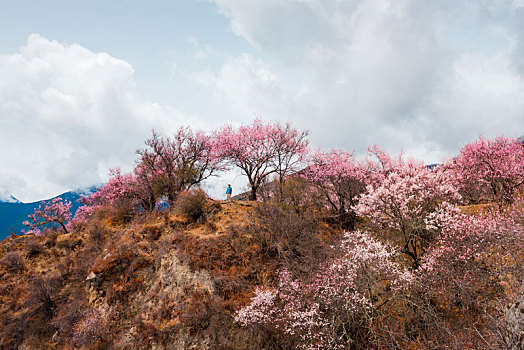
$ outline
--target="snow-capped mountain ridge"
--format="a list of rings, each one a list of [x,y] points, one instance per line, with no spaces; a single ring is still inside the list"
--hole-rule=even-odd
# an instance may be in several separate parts
[[[12,195],[4,191],[0,191],[0,203],[22,203],[22,202]]]

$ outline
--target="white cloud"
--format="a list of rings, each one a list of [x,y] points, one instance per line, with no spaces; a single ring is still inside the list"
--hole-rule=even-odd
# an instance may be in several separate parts
[[[260,113],[269,119],[276,118],[291,120],[298,126],[311,129],[312,143],[325,147],[340,147],[363,152],[368,144],[378,143],[394,153],[403,149],[408,153],[432,162],[458,150],[463,143],[481,134],[491,136],[502,133],[512,136],[524,133],[523,66],[516,65],[523,57],[515,54],[523,40],[519,2],[490,0],[457,2],[449,0],[423,2],[416,0],[387,1],[383,0],[350,1],[303,0],[214,0],[220,11],[229,17],[232,31],[247,40],[261,53],[257,56],[243,54],[225,58],[221,67],[214,70],[207,69],[186,75],[214,95],[217,108],[236,119]]]
[[[361,154],[369,144],[378,143],[394,153],[400,150],[432,162],[457,151],[461,145],[481,134],[488,136],[504,133],[511,136],[524,134],[524,9],[522,0],[428,0],[210,0],[229,19],[231,31],[250,45],[248,49],[222,40],[228,36],[205,37],[199,34],[169,54],[174,61],[166,70],[171,89],[165,93],[176,98],[202,117],[187,116],[172,108],[142,100],[136,93],[133,66],[106,53],[97,53],[77,44],[67,45],[33,34],[18,52],[0,56],[0,148],[0,193],[7,191],[24,200],[40,199],[72,188],[88,186],[105,180],[108,167],[123,166],[128,169],[133,165],[135,154],[152,127],[168,132],[183,123],[210,130],[226,122],[244,122],[258,114],[268,119],[288,120],[298,127],[310,129],[313,147],[354,149]],[[207,184],[213,191],[221,195],[225,180],[233,182],[236,191],[242,186],[242,176],[228,174]]]
[[[182,123],[191,123],[192,119],[171,108],[140,101],[135,92],[132,66],[127,62],[104,53],[95,53],[77,44],[67,45],[32,34],[25,45],[17,53],[0,56],[0,139],[1,154],[0,189],[24,201],[41,199],[75,188],[88,186],[103,182],[107,177],[108,168],[119,166],[129,170],[134,163],[136,149],[142,146],[152,127],[169,132]]]
[[[185,77],[191,81],[199,84],[206,88],[210,96],[214,97],[217,103],[222,103],[224,108],[234,111],[244,119],[249,116],[253,116],[253,111],[267,111],[267,109],[276,103],[279,105],[285,104],[282,94],[281,79],[277,74],[273,73],[272,68],[260,60],[254,58],[247,54],[243,54],[237,57],[228,56],[217,72],[210,70],[195,71],[184,73]]]

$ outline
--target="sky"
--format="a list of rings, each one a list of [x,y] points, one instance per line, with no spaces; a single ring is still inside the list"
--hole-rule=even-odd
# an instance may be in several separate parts
[[[82,0],[0,1],[0,198],[11,194],[25,202],[48,198],[69,190],[106,182],[109,168],[133,169],[137,151],[154,129],[170,135],[182,124],[209,131],[226,124],[250,123],[256,116],[268,121],[287,121],[300,130],[309,130],[311,148],[354,150],[357,155],[364,155],[368,145],[377,144],[393,154],[400,152],[432,164],[458,153],[460,147],[481,135],[491,137],[502,134],[510,137],[524,135],[524,0],[213,0],[201,1],[125,0]],[[232,183],[236,193],[246,186],[245,178],[232,171],[205,184],[213,197],[223,196],[227,183]]]

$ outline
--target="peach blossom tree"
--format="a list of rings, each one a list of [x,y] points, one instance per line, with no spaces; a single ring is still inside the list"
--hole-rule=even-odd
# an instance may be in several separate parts
[[[223,168],[221,158],[217,157],[216,148],[216,143],[213,137],[200,130],[193,131],[190,127],[180,127],[173,137],[165,136],[157,132],[153,131],[152,137],[146,140],[147,147],[138,151],[140,158],[138,162],[139,172],[139,179],[146,179],[153,182],[151,187],[158,197],[165,196],[171,206],[174,202],[178,194],[200,183],[210,177]]]
[[[425,168],[423,163],[412,160],[406,161],[397,161],[388,171],[381,175],[381,179],[367,186],[366,191],[360,198],[358,203],[354,208],[356,213],[368,219],[371,224],[376,226],[378,230],[393,233],[392,240],[397,242],[401,252],[410,257],[414,268],[420,267],[420,258],[434,238],[436,232],[426,225],[426,220],[436,209],[441,202],[456,202],[461,198],[449,172],[443,171],[435,171]]]
[[[358,196],[365,190],[364,177],[364,172],[354,157],[352,152],[333,149],[329,152],[318,151],[310,157],[308,166],[304,173],[305,177],[316,185],[324,195],[331,208],[340,215],[345,215],[350,208],[356,205]]]
[[[372,316],[381,306],[390,301],[411,283],[414,276],[395,261],[395,250],[362,231],[346,232],[340,247],[342,255],[322,265],[310,281],[295,280],[287,270],[280,271],[277,289],[256,288],[251,303],[238,311],[234,319],[243,326],[269,327],[283,333],[284,337],[293,338],[300,349],[345,349],[350,344],[367,337]]]
[[[249,196],[250,200],[256,200],[259,187],[273,174],[277,174],[281,184],[285,176],[295,171],[307,153],[307,133],[298,131],[287,124],[283,125],[277,122],[271,123],[265,123],[259,119],[255,119],[252,124],[235,127],[227,125],[216,132],[216,151],[219,158],[224,160],[229,164],[240,169],[247,178],[251,189]]]
[[[77,211],[73,220],[74,224],[79,224],[86,223],[98,209],[105,207],[113,207],[129,215],[140,208],[140,199],[137,193],[136,189],[138,185],[136,177],[132,174],[122,174],[120,169],[114,169],[110,171],[110,178],[108,182],[90,195],[82,197],[79,201],[82,205]]]
[[[455,173],[458,182],[461,188],[464,192],[472,191],[476,192],[476,197],[483,199],[493,200],[500,203],[513,201],[513,197],[517,190],[523,187],[524,183],[524,147],[517,139],[499,136],[493,139],[486,139],[482,137],[475,141],[463,146],[458,157],[452,159],[447,165],[449,169]]]
[[[22,223],[30,229],[25,233],[42,234],[42,229],[54,225],[58,225],[66,233],[68,233],[67,225],[71,219],[71,202],[63,199],[60,196],[49,201],[42,201],[38,207],[34,211],[34,213],[29,215],[27,220]]]

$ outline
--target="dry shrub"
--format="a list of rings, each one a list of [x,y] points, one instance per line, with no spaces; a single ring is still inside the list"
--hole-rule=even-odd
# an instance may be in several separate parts
[[[133,326],[135,327],[135,331],[132,335],[134,344],[150,344],[151,340],[159,338],[159,332],[155,326],[155,325],[144,321],[141,314],[138,314],[133,321]],[[169,327],[164,327],[167,328]]]
[[[148,241],[155,241],[159,239],[162,233],[162,227],[161,227],[157,225],[145,225],[140,232],[141,235],[145,237]]]
[[[207,196],[203,190],[199,188],[193,190],[187,191],[180,194],[175,205],[176,212],[195,222],[203,215],[207,200]]]
[[[139,258],[141,252],[138,246],[135,238],[128,234],[124,234],[113,242],[112,242],[110,246],[105,250],[103,255],[99,255],[92,265],[91,271],[97,274],[119,274],[125,271],[126,268],[135,263],[135,259]]]
[[[58,235],[57,231],[50,231],[45,237],[44,246],[47,248],[51,248],[55,246],[57,239]]]
[[[256,208],[253,220],[247,229],[252,236],[260,246],[262,254],[267,258],[271,259],[277,262],[281,267],[285,267],[294,272],[309,274],[311,271],[311,266],[317,266],[319,261],[324,260],[327,256],[329,252],[329,241],[325,242],[319,237],[324,236],[322,231],[320,222],[313,216],[301,215],[295,211],[286,210],[279,206],[268,204],[262,204]]]
[[[507,349],[524,349],[524,283],[523,283],[518,294],[513,302],[507,304],[503,309],[503,323],[500,334],[501,336],[502,342]]]
[[[81,282],[84,283],[87,276],[90,268],[97,256],[97,251],[92,251],[86,249],[78,254],[73,260],[69,258],[63,262],[67,263],[69,274],[69,278],[73,281]]]
[[[180,319],[184,326],[192,332],[200,331],[208,327],[210,318],[220,309],[219,301],[208,292],[204,290],[194,290],[191,294],[185,295],[183,301],[176,306],[179,309]]]
[[[286,211],[293,212],[302,218],[309,218],[316,217],[342,229],[349,230],[354,229],[356,217],[355,213],[351,210],[344,210],[336,209],[336,204],[328,200],[327,193],[330,193],[326,188],[315,185],[301,176],[297,175],[288,178],[281,184],[275,181],[265,184],[262,198],[264,203],[280,207]],[[361,182],[347,180],[344,186],[340,185],[340,189],[345,193],[360,193],[364,190]],[[350,205],[348,200],[348,206]]]
[[[310,216],[321,211],[324,206],[324,198],[309,181],[300,176],[295,176],[284,179],[286,180],[280,185],[276,180],[266,186],[269,193],[265,202],[271,204],[279,206],[288,211],[292,211],[301,217],[306,215]]]
[[[105,288],[107,300],[109,305],[117,305],[120,307],[127,305],[128,301],[132,294],[138,291],[142,286],[144,282],[144,278],[135,272],[133,268],[129,268],[122,276],[121,280],[114,281],[109,288]]]
[[[143,274],[138,272],[143,269],[150,267],[154,264],[154,258],[147,253],[147,243],[137,241],[132,232],[125,232],[112,243],[103,254],[98,256],[94,261],[89,271],[94,273],[96,277],[92,282],[92,286],[96,289],[105,292],[109,305],[117,304],[121,306],[126,305],[130,295],[141,288],[143,284]]]
[[[249,349],[257,350],[262,349],[282,349],[261,330],[253,330],[241,327],[235,323],[231,314],[224,305],[222,298],[205,290],[196,290],[188,288],[175,305],[167,303],[161,306],[155,315],[156,323],[144,322],[140,316],[133,322],[136,328],[135,341],[143,344],[153,342],[167,348],[240,350]],[[164,303],[165,299],[159,302]]]
[[[70,240],[66,239],[63,239],[56,242],[56,247],[60,249],[67,250],[65,251],[70,251],[71,249],[71,244]]]
[[[56,268],[62,276],[67,277],[67,276],[70,272],[73,265],[73,260],[68,256],[67,256],[63,258],[56,264]]]
[[[323,206],[323,198],[319,192],[315,189],[309,181],[300,176],[287,179],[283,184],[282,189],[282,202],[287,208],[291,209],[300,215],[308,214],[310,215],[314,212],[319,212]]]
[[[414,287],[405,295],[382,305],[373,316],[373,321],[371,330],[373,342],[376,348],[392,348],[391,344],[396,344],[393,348],[406,349],[424,348],[433,349],[516,349],[513,347],[503,347],[503,337],[504,329],[503,320],[493,316],[495,304],[491,301],[491,305],[481,308],[458,304],[451,304],[439,297],[433,296],[425,289]],[[490,291],[484,291],[484,295],[478,294],[479,298],[492,293]]]
[[[110,207],[112,206],[103,206],[95,210],[89,222],[104,222],[110,224],[108,225],[117,226],[122,225],[130,222],[136,217],[136,213],[133,212],[134,209],[122,207],[123,206]]]
[[[43,316],[43,318],[49,320],[54,316],[56,309],[54,294],[60,289],[60,280],[53,276],[32,276],[30,283],[30,287],[28,296],[26,300],[26,306],[31,310],[33,314]]]
[[[403,298],[392,300],[375,311],[370,330],[371,331],[373,342],[377,348],[397,348],[402,349],[435,348],[438,343],[442,344],[444,339],[450,336],[450,334],[434,305],[422,295],[415,294]]]
[[[22,259],[18,251],[10,251],[12,252],[7,252],[0,262],[5,268],[8,271],[12,273],[18,273],[23,271],[24,269],[24,264]]]
[[[216,223],[210,221],[206,221],[205,226],[205,231],[207,234],[216,233],[218,229],[218,225],[217,227]]]
[[[26,313],[19,313],[15,314],[11,313],[0,313],[0,349],[19,349],[21,344],[23,343],[26,337],[26,332],[28,320]]]
[[[80,238],[75,238],[75,236],[70,236],[68,237],[64,237],[56,242],[56,247],[64,250],[68,253],[69,253],[75,250],[75,249],[83,244],[83,240]]]
[[[31,237],[26,240],[24,247],[25,252],[26,251],[27,255],[31,257],[39,254],[43,251],[43,247],[39,240],[35,237]]]
[[[66,302],[60,305],[57,313],[51,323],[58,331],[62,342],[70,342],[70,339],[73,335],[76,326],[83,316],[88,307],[88,305],[83,288],[81,289],[75,289],[73,293],[69,297]]]
[[[14,324],[9,327],[9,334],[12,338],[16,338],[12,332],[16,330],[21,331],[23,335],[22,338],[24,342],[28,344],[27,348],[43,348],[44,339],[51,337],[56,330],[51,321],[55,315],[58,308],[58,292],[61,286],[60,279],[49,275],[31,276],[27,288],[28,292],[25,296],[23,307],[20,311],[10,315],[11,320]],[[20,329],[23,324],[23,330]]]
[[[105,237],[109,235],[108,229],[106,227],[101,221],[90,221],[87,227],[87,234],[89,238],[90,245],[97,250],[102,249],[104,242]]]
[[[218,297],[203,291],[195,291],[192,293],[188,293],[180,305],[179,303],[181,326],[188,331],[189,335],[194,335],[193,340],[188,342],[185,347],[198,347],[198,339],[205,339],[208,347],[212,349],[221,349],[226,350],[239,349],[283,349],[280,343],[277,347],[275,342],[263,330],[254,330],[243,328],[234,322],[230,313],[226,311],[222,302]]]

